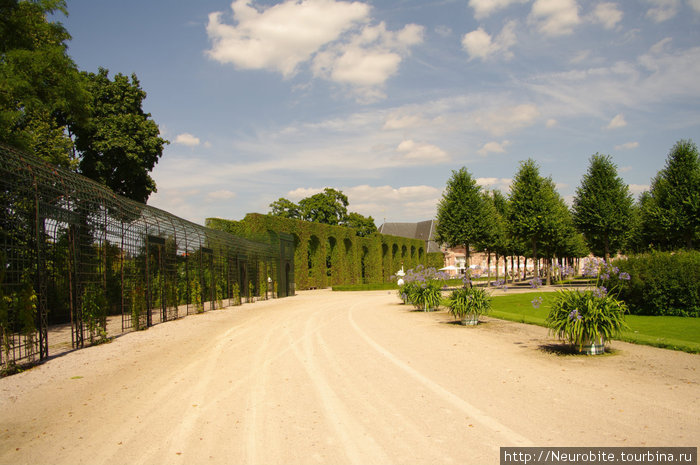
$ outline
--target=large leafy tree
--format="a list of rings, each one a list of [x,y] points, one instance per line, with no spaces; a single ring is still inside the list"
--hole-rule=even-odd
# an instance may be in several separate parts
[[[332,188],[325,188],[323,192],[304,198],[297,204],[285,198],[280,198],[269,205],[270,209],[269,215],[334,225],[343,225],[355,229],[358,236],[367,236],[378,231],[372,216],[367,217],[355,212],[348,213],[348,198],[343,192]]]
[[[270,210],[269,215],[283,217],[283,218],[300,219],[301,215],[298,205],[291,201],[285,198],[280,197],[276,202],[269,204]]]
[[[82,121],[86,115],[89,102],[89,96],[75,64],[67,54],[67,45],[70,35],[60,23],[47,21],[47,15],[59,12],[67,14],[64,0],[37,0],[33,1],[1,0],[0,5],[0,141],[35,154],[56,165],[72,168],[75,164],[71,156],[72,141],[66,127],[67,120]]]
[[[672,249],[682,247],[690,249],[696,247],[700,238],[700,158],[697,147],[692,140],[681,140],[676,143],[668,155],[665,166],[652,181],[650,192],[642,204],[642,225],[650,231],[652,240],[662,248]]]
[[[106,185],[117,193],[140,202],[146,202],[151,193],[156,191],[156,184],[149,174],[162,154],[164,145],[169,142],[161,138],[157,124],[151,119],[151,115],[143,111],[142,104],[146,96],[135,74],[129,78],[119,73],[111,80],[106,69],[100,68],[98,73],[83,73],[92,101],[89,117],[86,121],[77,121],[70,124],[75,137],[75,146],[80,155],[79,171],[86,176]]]
[[[562,202],[551,179],[540,176],[538,165],[531,158],[520,163],[520,167],[511,185],[509,198],[510,206],[508,219],[511,230],[516,236],[529,244],[535,266],[535,274],[539,275],[538,260],[539,254],[543,251],[537,249],[547,246],[545,250],[552,250],[554,240],[565,221],[568,210],[562,208]]]
[[[377,228],[374,220],[372,216],[366,217],[358,213],[354,212],[350,212],[347,217],[345,224],[347,226],[356,229],[356,236],[366,237],[377,232]]]
[[[481,194],[481,189],[476,183],[469,171],[464,167],[457,171],[453,171],[442,197],[438,204],[437,217],[437,240],[452,247],[464,246],[466,250],[466,266],[470,267],[470,247],[480,245],[484,240],[486,233],[486,228],[484,200]]]
[[[573,216],[575,226],[583,233],[588,245],[595,253],[603,255],[607,262],[610,258],[610,253],[619,250],[623,247],[630,230],[633,200],[627,185],[617,174],[617,169],[609,156],[596,154],[590,158],[590,164],[587,172],[584,176],[573,200]]]
[[[338,225],[344,223],[347,218],[347,212],[348,200],[347,196],[340,191],[332,188],[325,188],[324,191],[303,199],[299,203],[302,220],[333,225]]]

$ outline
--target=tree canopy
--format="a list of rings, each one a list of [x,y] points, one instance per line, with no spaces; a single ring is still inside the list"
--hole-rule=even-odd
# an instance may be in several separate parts
[[[700,158],[697,147],[692,140],[680,140],[673,147],[668,155],[665,166],[652,181],[648,196],[644,197],[641,203],[642,226],[649,231],[649,239],[661,248],[671,249],[684,247],[690,249],[696,246],[700,238]]]
[[[162,154],[163,146],[168,142],[159,137],[158,127],[142,109],[142,102],[146,96],[134,74],[129,79],[118,73],[111,82],[105,69],[100,69],[97,74],[80,72],[67,52],[68,31],[58,22],[47,21],[47,17],[57,12],[67,13],[65,0],[2,0],[0,4],[0,142],[34,154],[55,165],[77,171],[111,188],[117,193],[144,202],[155,189],[155,183],[149,174]]]
[[[557,240],[565,235],[569,212],[555,188],[553,180],[540,176],[538,165],[531,158],[520,163],[520,167],[511,185],[509,198],[510,206],[508,219],[511,230],[515,236],[529,243],[535,265],[535,272],[540,273],[537,267],[538,247],[553,254]]]
[[[0,142],[31,152],[53,164],[68,168],[75,167],[71,156],[72,142],[66,128],[68,119],[79,121],[86,115],[89,103],[89,96],[83,85],[76,65],[68,55],[66,43],[71,37],[60,23],[46,21],[46,15],[58,12],[67,13],[64,0],[23,1],[5,0],[0,3]]]
[[[151,193],[156,191],[155,181],[149,175],[162,154],[164,145],[168,142],[161,138],[157,124],[151,119],[151,115],[143,111],[142,104],[146,96],[135,74],[130,79],[121,74],[115,75],[113,80],[109,80],[108,71],[101,67],[97,73],[82,73],[88,91],[92,97],[91,112],[84,122],[76,121],[71,124],[71,129],[75,135],[75,145],[80,155],[79,169],[82,174],[107,186],[117,193],[140,202],[146,202]]]
[[[437,215],[437,240],[450,246],[466,246],[466,266],[470,267],[470,247],[483,243],[487,232],[488,223],[485,219],[485,213],[484,200],[481,193],[481,189],[476,183],[471,174],[466,168],[462,167],[459,171],[452,171],[452,176],[448,181],[442,197],[438,204]]]
[[[301,200],[297,204],[285,198],[281,198],[270,204],[270,215],[332,225],[340,225],[355,228],[357,236],[367,236],[376,232],[377,228],[372,217],[367,217],[355,212],[348,213],[347,208],[349,203],[346,195],[341,191],[331,188],[325,188],[323,192],[312,195]]]
[[[582,177],[581,185],[577,188],[573,203],[573,215],[575,227],[584,234],[586,242],[596,255],[603,255],[606,261],[610,259],[610,253],[618,251],[623,247],[630,230],[633,200],[627,185],[617,174],[617,169],[609,156],[596,154],[590,158],[590,163],[587,173]]]

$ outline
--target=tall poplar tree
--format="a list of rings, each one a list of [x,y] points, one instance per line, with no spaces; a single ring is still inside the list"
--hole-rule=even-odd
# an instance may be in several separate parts
[[[520,163],[520,167],[511,185],[509,198],[510,204],[508,219],[510,228],[516,236],[529,244],[535,266],[535,274],[539,276],[538,258],[543,251],[539,249],[544,245],[550,243],[565,219],[564,212],[561,207],[560,198],[551,179],[540,176],[539,168],[532,158]]]
[[[452,177],[448,180],[446,188],[442,198],[439,202],[437,214],[437,240],[452,247],[464,246],[466,250],[466,268],[470,267],[470,247],[479,244],[484,238],[487,224],[484,220],[485,210],[480,188],[467,169],[463,167],[458,171],[452,171]]]
[[[642,218],[643,226],[651,232],[651,237],[661,248],[672,249],[682,247],[689,249],[696,247],[700,238],[700,158],[697,147],[692,140],[680,140],[672,148],[667,158],[665,166],[652,181],[650,192],[642,206]]]
[[[575,227],[583,233],[589,247],[597,254],[602,254],[607,262],[609,261],[611,252],[616,252],[622,248],[631,229],[633,200],[627,185],[617,174],[617,169],[609,155],[594,154],[590,159],[590,164],[587,172],[584,176],[573,200],[573,214]]]

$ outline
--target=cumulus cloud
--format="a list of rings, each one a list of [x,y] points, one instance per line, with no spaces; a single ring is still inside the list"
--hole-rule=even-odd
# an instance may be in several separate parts
[[[401,160],[413,164],[441,163],[449,160],[447,153],[445,151],[434,145],[426,143],[416,142],[410,139],[401,142],[396,149],[396,151],[400,156]]]
[[[623,13],[615,3],[605,2],[596,5],[593,11],[592,16],[594,22],[602,24],[605,29],[613,29],[622,19]]]
[[[387,118],[383,126],[383,130],[388,130],[405,129],[418,126],[424,123],[424,119],[419,115],[415,114],[391,113]]]
[[[192,147],[200,145],[200,138],[196,137],[189,133],[183,133],[177,135],[175,139],[175,143]]]
[[[436,207],[441,197],[441,190],[431,186],[423,185],[396,187],[388,185],[379,186],[360,185],[346,188],[342,191],[348,196],[350,209],[365,215],[369,215],[374,217],[378,226],[385,221],[416,221],[432,219],[436,214]]]
[[[657,23],[666,21],[677,15],[680,7],[680,0],[648,0],[653,6],[647,10],[646,17]]]
[[[696,13],[700,13],[700,0],[688,0],[688,2],[691,7]]]
[[[396,73],[403,58],[409,54],[411,47],[423,41],[424,27],[414,24],[408,24],[403,29],[396,31],[387,31],[385,23],[382,22],[376,26],[366,25],[359,33],[352,35],[348,42],[337,43],[316,54],[312,66],[313,75],[338,83],[351,85],[357,88],[359,94],[371,100],[382,96],[380,88],[390,77]]]
[[[482,187],[489,189],[497,189],[505,193],[509,190],[512,183],[512,178],[482,177],[476,179],[476,184]]]
[[[548,128],[552,128],[558,125],[558,121],[555,119],[548,119],[546,122],[546,127]]]
[[[495,56],[502,56],[506,59],[512,58],[513,54],[509,49],[516,44],[517,40],[515,33],[516,22],[513,20],[505,24],[498,36],[494,39],[485,31],[481,27],[464,35],[462,41],[462,47],[469,55],[471,59],[479,58],[483,60]]]
[[[481,156],[486,156],[490,153],[505,153],[508,146],[511,145],[511,142],[507,140],[501,141],[503,142],[492,141],[485,144],[482,148],[477,151]]]
[[[535,0],[530,13],[528,17],[529,21],[536,25],[539,31],[544,34],[550,36],[558,36],[571,34],[573,30],[581,21],[578,11],[579,7],[576,0]]]
[[[475,122],[478,126],[496,136],[500,136],[509,132],[533,125],[540,113],[536,105],[532,104],[522,104],[517,106],[503,107],[479,114],[475,118]]]
[[[606,127],[606,129],[615,129],[623,127],[625,127],[627,124],[622,114],[617,114],[609,123]]]
[[[469,6],[474,9],[474,17],[478,20],[487,17],[493,13],[506,8],[513,4],[520,3],[525,3],[530,0],[469,0]]]
[[[231,5],[235,25],[225,23],[222,12],[211,12],[206,30],[213,47],[205,53],[217,62],[233,64],[243,69],[265,69],[277,71],[286,76],[291,76],[296,72],[298,65],[311,59],[312,55],[325,45],[335,41],[344,33],[358,24],[368,20],[370,8],[367,4],[356,2],[351,3],[328,0],[307,0],[299,2],[291,0],[263,9],[258,9],[252,6],[249,0],[235,0]]]
[[[650,185],[646,184],[647,185],[635,184],[629,184],[629,189],[632,194],[636,194],[637,195],[649,190],[650,189]]]
[[[619,151],[622,150],[629,150],[637,148],[640,144],[637,142],[628,142],[623,144],[617,145],[614,148]]]

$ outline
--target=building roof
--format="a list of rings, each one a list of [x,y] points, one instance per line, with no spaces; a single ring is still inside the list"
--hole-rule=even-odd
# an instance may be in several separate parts
[[[379,233],[389,235],[422,240],[426,242],[426,249],[428,253],[433,252],[440,252],[440,246],[435,242],[436,232],[436,220],[427,220],[414,223],[383,223],[378,229]]]

